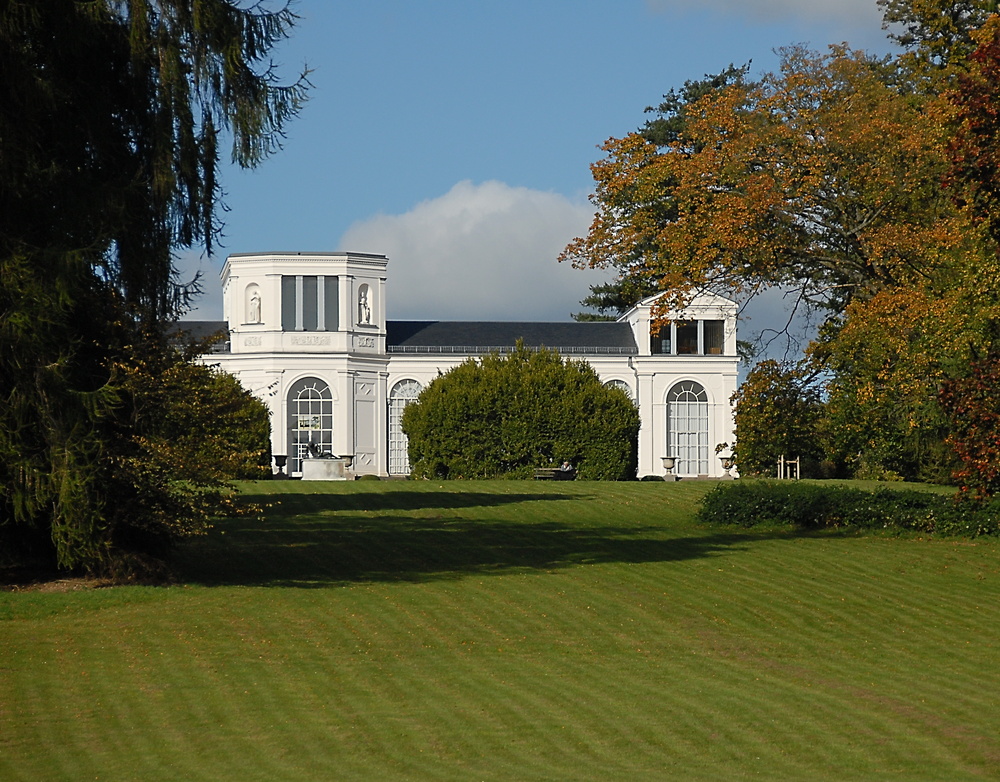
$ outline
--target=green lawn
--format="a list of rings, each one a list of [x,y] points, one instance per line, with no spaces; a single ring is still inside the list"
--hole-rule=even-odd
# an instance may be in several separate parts
[[[179,586],[0,592],[0,780],[511,780],[963,780],[1000,779],[1000,541],[726,529],[696,525],[692,511],[711,483],[385,482],[334,483],[268,482],[247,487],[273,505],[265,522],[231,521],[178,551]]]

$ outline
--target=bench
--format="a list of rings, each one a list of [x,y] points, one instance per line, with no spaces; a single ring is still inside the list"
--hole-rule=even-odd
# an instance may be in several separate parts
[[[533,475],[534,480],[572,480],[575,478],[576,470],[563,470],[558,467],[538,467],[534,468]]]

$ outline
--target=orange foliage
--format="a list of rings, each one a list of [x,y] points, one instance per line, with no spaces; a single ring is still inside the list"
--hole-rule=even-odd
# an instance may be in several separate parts
[[[642,266],[653,272],[663,288],[674,293],[674,307],[694,289],[720,288],[735,292],[751,290],[762,283],[800,286],[811,300],[841,308],[855,298],[867,299],[885,287],[934,278],[965,248],[968,221],[939,186],[947,168],[946,131],[951,109],[944,99],[918,99],[894,82],[898,75],[887,65],[841,47],[821,56],[796,47],[783,51],[782,71],[754,84],[740,83],[710,94],[688,108],[686,129],[681,139],[661,149],[635,134],[606,142],[607,157],[593,165],[598,210],[588,236],[573,240],[561,256],[579,266]]]

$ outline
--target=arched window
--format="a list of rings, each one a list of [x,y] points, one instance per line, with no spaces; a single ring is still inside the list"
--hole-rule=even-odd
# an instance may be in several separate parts
[[[287,399],[287,415],[289,458],[288,466],[289,474],[301,472],[301,460],[307,456],[310,445],[322,452],[332,453],[333,429],[333,403],[332,394],[328,384],[317,378],[305,378],[296,382],[289,391]]]
[[[682,381],[673,386],[667,394],[667,455],[677,457],[676,475],[707,475],[709,462],[709,437],[708,394],[701,385],[693,381]]]
[[[389,395],[388,436],[388,471],[390,475],[407,475],[410,471],[410,467],[408,455],[408,439],[402,428],[401,422],[403,411],[407,405],[416,400],[422,390],[421,384],[415,380],[404,380],[395,384],[392,388]]]
[[[612,379],[603,384],[607,387],[620,389],[624,392],[635,402],[635,398],[629,385],[626,381],[619,379]]]

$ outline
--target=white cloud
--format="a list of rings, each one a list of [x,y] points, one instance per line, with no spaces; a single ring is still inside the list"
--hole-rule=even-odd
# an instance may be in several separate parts
[[[381,253],[389,256],[387,291],[389,318],[397,319],[484,320],[568,320],[570,313],[582,310],[578,301],[589,293],[589,286],[606,280],[604,272],[580,271],[556,262],[557,255],[573,237],[585,234],[594,213],[590,204],[573,202],[562,195],[511,186],[495,181],[476,184],[464,180],[440,197],[422,202],[402,215],[380,215],[351,225],[338,245],[343,251]]]
[[[845,22],[860,28],[874,25],[877,30],[881,23],[881,13],[874,0],[700,0],[699,8],[707,8],[727,15],[739,17],[757,22],[772,22],[779,21],[813,23],[818,22]],[[689,12],[692,8],[690,0],[646,0],[648,7],[654,11]]]

